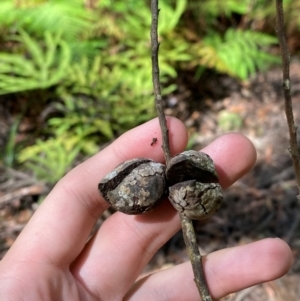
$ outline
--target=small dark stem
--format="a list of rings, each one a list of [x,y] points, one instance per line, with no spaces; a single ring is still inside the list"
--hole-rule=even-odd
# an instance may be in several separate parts
[[[167,126],[167,122],[164,113],[164,107],[163,100],[161,95],[161,91],[159,78],[160,70],[159,72],[158,54],[159,48],[157,28],[158,30],[158,16],[159,12],[158,5],[158,0],[151,0],[152,21],[151,28],[151,36],[152,56],[151,54],[152,62],[152,77],[154,92],[156,107],[157,112],[160,124],[162,135],[162,147],[164,151],[165,159],[167,165],[171,157],[171,154],[169,142],[169,131]]]
[[[298,149],[297,140],[297,128],[295,124],[294,119],[292,103],[291,95],[290,74],[290,56],[286,40],[284,28],[284,17],[282,0],[276,0],[276,5],[277,27],[276,29],[281,51],[282,62],[283,82],[283,90],[285,102],[285,111],[289,130],[290,142],[290,146],[289,150],[292,158],[298,189],[298,195],[297,197],[300,201],[300,157]]]
[[[195,278],[194,280],[201,296],[203,301],[213,301],[208,290],[203,270],[202,266],[202,257],[199,250],[197,243],[194,229],[193,225],[192,220],[180,214],[181,221],[183,234],[185,243],[187,247]]]
[[[164,112],[164,105],[161,92],[159,77],[159,71],[158,54],[159,48],[157,28],[158,30],[158,16],[159,12],[158,5],[158,0],[151,0],[152,23],[151,26],[152,66],[152,77],[154,92],[156,107],[162,134],[162,146],[164,153],[166,163],[167,165],[172,156],[171,154],[169,140],[169,132]],[[183,234],[185,242],[191,262],[195,279],[194,279],[200,295],[203,301],[212,301],[206,283],[202,263],[202,258],[197,245],[195,233],[192,222],[192,220],[184,216],[180,215]]]

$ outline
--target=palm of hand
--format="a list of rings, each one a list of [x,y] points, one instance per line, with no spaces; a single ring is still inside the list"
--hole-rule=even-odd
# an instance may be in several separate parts
[[[164,158],[160,146],[148,147],[153,132],[159,133],[159,123],[155,119],[125,134],[107,148],[74,169],[60,181],[40,207],[0,264],[0,294],[3,300],[67,300],[131,300],[182,300],[197,299],[198,293],[193,280],[193,273],[189,262],[153,274],[137,281],[138,276],[154,254],[170,237],[179,230],[180,224],[178,215],[169,203],[165,202],[153,211],[142,216],[127,216],[118,212],[105,221],[98,232],[88,241],[89,235],[97,219],[107,207],[107,203],[98,195],[97,182],[118,164],[131,158],[140,157],[148,157],[160,163]],[[267,239],[244,246],[218,251],[205,257],[204,268],[209,288],[214,298],[219,298],[233,291],[281,276],[289,269],[292,259],[289,247],[279,239]],[[250,169],[255,161],[255,151],[248,139],[236,134],[228,134],[218,139],[204,150],[213,158],[218,170],[221,185],[226,188]],[[177,119],[169,118],[168,123],[171,136],[173,132],[171,150],[175,153],[181,152],[185,147],[187,138],[185,128]]]

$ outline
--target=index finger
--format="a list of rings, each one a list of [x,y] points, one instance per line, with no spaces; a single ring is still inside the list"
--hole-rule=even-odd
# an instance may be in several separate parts
[[[30,258],[41,261],[49,260],[60,266],[68,265],[76,258],[83,248],[97,219],[108,206],[106,202],[100,195],[97,188],[97,184],[105,175],[119,164],[132,158],[143,157],[149,158],[162,163],[164,158],[161,146],[161,134],[158,119],[154,119],[124,134],[112,144],[96,155],[78,166],[66,175],[56,186],[33,216],[8,253],[6,259],[18,257],[19,259]],[[175,118],[167,117],[169,131],[171,151],[174,154],[183,151],[187,142],[187,135],[185,127],[182,122]],[[157,138],[157,143],[151,145],[153,138]]]

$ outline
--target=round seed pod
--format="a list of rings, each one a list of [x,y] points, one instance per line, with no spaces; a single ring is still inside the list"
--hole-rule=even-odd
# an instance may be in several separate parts
[[[166,191],[165,166],[161,164],[148,159],[140,158],[124,162],[103,178],[99,183],[98,188],[105,200],[109,203],[117,210],[127,214],[141,214],[150,211],[158,205],[165,195]]]
[[[194,180],[189,181],[181,182],[169,187],[169,197],[170,201],[175,208],[183,215],[191,219],[200,220],[205,219],[209,217],[216,212],[219,208],[223,199],[223,192],[221,186],[217,183],[201,183]]]
[[[170,160],[168,165],[166,169],[166,174],[167,180],[170,185],[190,180],[195,180],[202,183],[219,183],[218,178],[213,161],[206,153],[190,150],[181,153],[175,156]]]
[[[166,175],[169,186],[169,198],[173,206],[182,214],[192,219],[201,220],[207,218],[217,211],[219,208],[223,199],[223,194],[221,186],[218,183],[218,178],[213,161],[207,154],[191,150],[179,154],[171,159],[166,169]]]

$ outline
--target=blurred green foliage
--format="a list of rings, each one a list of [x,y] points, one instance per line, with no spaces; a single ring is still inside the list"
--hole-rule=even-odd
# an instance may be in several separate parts
[[[203,39],[203,41],[193,47],[198,47],[195,51],[199,56],[199,63],[203,66],[210,68],[214,68],[221,73],[226,73],[230,75],[239,77],[241,79],[246,79],[258,70],[264,70],[271,65],[280,62],[279,57],[267,53],[268,47],[277,42],[277,38],[257,32],[245,30],[238,30],[229,28],[222,37],[218,34],[213,33]]]
[[[75,136],[71,137],[63,135],[64,136],[55,136],[54,138],[50,138],[45,141],[38,139],[36,140],[35,145],[25,148],[19,155],[19,162],[24,163],[26,167],[33,171],[37,177],[44,180],[48,183],[54,184],[56,182],[70,169],[74,161],[79,154],[83,143],[80,136]]]
[[[67,43],[62,40],[59,36],[54,36],[49,32],[45,32],[44,38],[42,47],[37,41],[32,38],[24,31],[20,29],[19,34],[10,37],[11,41],[19,42],[26,51],[26,57],[25,59],[24,54],[0,52],[0,94],[4,94],[24,91],[34,89],[46,89],[56,84],[57,84],[67,76],[66,70],[69,66],[71,62],[71,52]]]
[[[27,145],[17,155],[18,162],[24,163],[35,172],[38,177],[52,183],[58,180],[72,165],[78,155],[91,155],[99,149],[99,145],[112,139],[127,130],[155,116],[152,92],[150,42],[150,32],[151,14],[148,0],[112,0],[88,1],[93,4],[87,8],[84,0],[2,0],[0,6],[0,95],[21,94],[31,90],[31,98],[37,90],[35,102],[44,102],[45,108],[51,106],[53,114],[49,115],[42,130],[43,137],[37,138],[33,145]],[[216,0],[160,0],[159,39],[161,43],[159,58],[164,95],[176,90],[176,84],[170,84],[172,78],[176,78],[178,70],[194,70],[196,75],[198,69],[209,68],[242,79],[246,79],[257,71],[265,69],[278,61],[278,57],[269,53],[270,47],[277,43],[274,32],[270,33],[269,28],[274,26],[275,12],[273,1],[233,0],[220,1]],[[296,12],[300,5],[300,1],[284,0],[289,28],[300,28],[300,24]],[[10,166],[15,155],[8,155]],[[10,138],[9,149],[14,150]],[[256,23],[265,25],[256,29]]]
[[[223,110],[219,112],[218,121],[219,128],[223,131],[235,131],[239,130],[242,126],[243,122],[242,117],[238,114],[237,113],[224,110]]]

